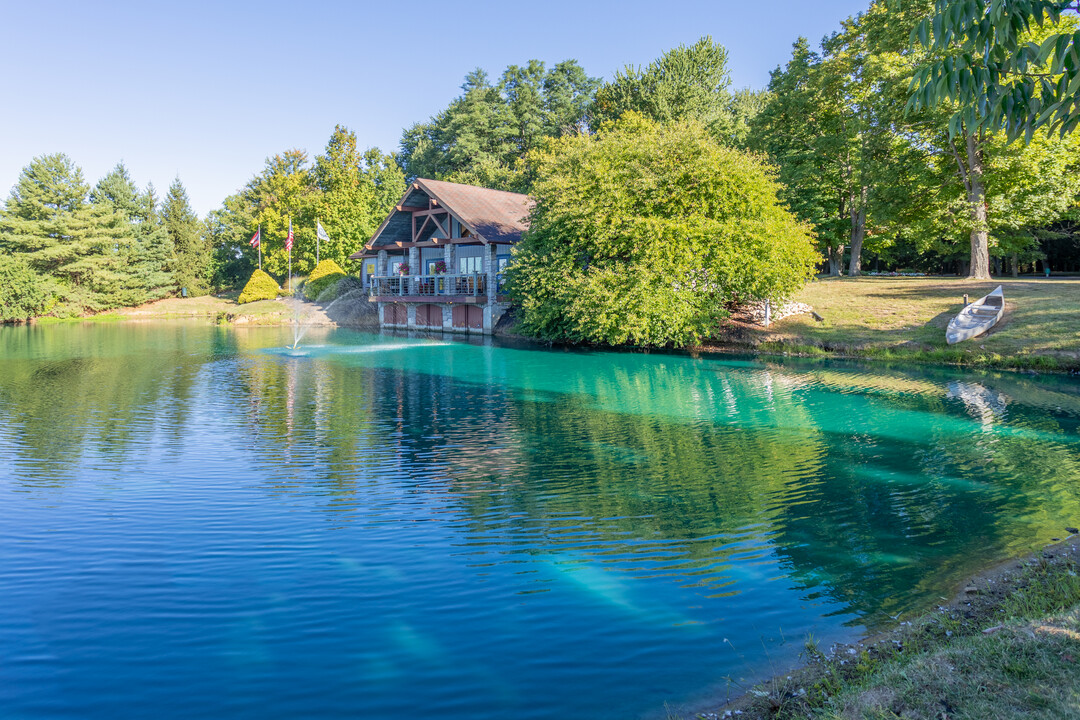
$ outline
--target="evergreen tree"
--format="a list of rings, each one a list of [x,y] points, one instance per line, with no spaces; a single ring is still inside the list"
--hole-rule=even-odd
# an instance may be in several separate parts
[[[64,153],[36,157],[22,172],[6,204],[5,212],[9,217],[31,221],[56,219],[66,213],[73,213],[84,205],[89,191],[82,172]]]
[[[108,174],[99,180],[89,195],[90,202],[97,204],[108,203],[120,211],[130,220],[145,220],[147,209],[143,198],[140,194],[125,165],[122,161]]]
[[[0,241],[5,254],[21,257],[42,280],[47,292],[57,300],[66,300],[80,280],[83,272],[72,269],[84,256],[96,252],[95,245],[80,242],[81,235],[77,231],[86,225],[88,187],[81,171],[64,153],[36,157],[23,170],[5,204]]]
[[[161,222],[174,250],[173,283],[174,288],[187,288],[190,295],[202,295],[209,292],[212,272],[211,251],[203,235],[203,226],[191,208],[187,193],[180,179],[176,178],[170,185],[161,208]]]
[[[160,299],[174,292],[178,284],[175,273],[177,260],[175,244],[162,219],[154,186],[151,182],[138,198],[141,213],[137,222],[137,235],[139,246],[137,263],[138,270],[149,299]]]
[[[12,256],[4,255],[0,260],[0,323],[17,322],[39,315],[47,309],[51,297],[40,276],[36,273],[23,256]]]
[[[145,193],[139,191],[123,163],[119,163],[112,171],[98,182],[90,195],[91,204],[116,211],[130,224],[131,242],[123,246],[123,263],[121,273],[126,276],[122,283],[129,304],[136,304],[165,297],[173,288],[172,264],[174,259],[173,243],[157,216],[156,198],[151,184]],[[122,234],[126,238],[129,233],[125,230]]]
[[[524,66],[510,65],[495,85],[483,70],[477,68],[466,76],[461,95],[428,122],[415,124],[403,133],[397,158],[407,177],[428,177],[515,191],[526,191],[533,179],[525,161],[529,151],[539,147],[545,137],[556,137],[583,130],[587,124],[588,112],[599,80],[588,77],[575,60],[560,62],[549,70],[541,61],[531,60]]]

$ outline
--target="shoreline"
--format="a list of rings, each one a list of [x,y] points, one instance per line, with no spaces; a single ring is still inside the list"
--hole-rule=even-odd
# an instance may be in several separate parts
[[[815,345],[793,344],[782,341],[769,341],[762,343],[710,342],[688,349],[690,353],[714,354],[751,355],[759,357],[791,357],[808,359],[865,361],[884,364],[901,362],[944,367],[1036,373],[1080,374],[1080,357],[1064,357],[1054,354],[1034,354],[1010,357],[959,350],[920,348],[834,348]]]
[[[560,345],[518,334],[510,330],[487,336],[496,339],[545,347],[559,347],[589,351],[669,354],[683,354],[695,357],[702,355],[737,355],[764,358],[798,358],[812,360],[837,360],[871,362],[877,364],[905,363],[961,369],[1009,371],[1030,374],[1080,374],[1080,353],[1032,353],[1020,356],[1004,356],[993,353],[978,353],[967,349],[838,347],[793,343],[782,340],[768,340],[756,343],[727,340],[713,340],[684,348],[644,348],[629,346]],[[289,327],[295,322],[286,309],[276,312],[243,312],[236,309],[199,312],[148,312],[139,308],[126,308],[94,315],[63,318],[45,316],[31,319],[26,326],[47,326],[85,323],[199,321],[209,324],[256,327]],[[305,324],[314,326],[380,330],[376,325],[343,323],[325,317],[305,318]],[[299,301],[314,314],[321,315],[322,308],[318,303]],[[260,301],[271,304],[279,301]]]
[[[874,680],[897,666],[915,662],[924,656],[948,651],[965,642],[981,642],[1004,635],[1030,620],[1051,624],[1047,616],[1080,608],[1080,533],[1062,533],[1064,538],[1021,556],[999,561],[958,583],[950,600],[904,621],[899,618],[893,627],[868,633],[857,641],[822,649],[808,639],[797,663],[771,677],[746,688],[737,695],[695,702],[693,706],[679,711],[668,710],[667,720],[716,720],[738,717],[742,720],[798,719],[820,717],[821,713],[837,710],[861,691],[874,688]],[[1034,643],[1036,635],[1027,630]],[[1026,613],[1016,608],[1035,610]]]

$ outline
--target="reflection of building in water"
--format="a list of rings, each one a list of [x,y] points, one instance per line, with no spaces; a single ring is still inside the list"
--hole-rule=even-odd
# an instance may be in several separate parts
[[[958,399],[962,401],[971,415],[980,422],[984,430],[1005,419],[1009,400],[1008,396],[988,388],[978,383],[958,381],[948,382],[946,397],[950,399]]]

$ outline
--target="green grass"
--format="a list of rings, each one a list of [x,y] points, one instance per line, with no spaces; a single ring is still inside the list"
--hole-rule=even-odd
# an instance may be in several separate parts
[[[1017,566],[999,569],[973,581],[962,598],[873,640],[828,655],[809,640],[806,647],[807,667],[753,689],[734,707],[745,720],[771,718],[782,720],[877,720],[885,718],[969,718],[1080,718],[1080,555],[1080,540],[1076,538]]]
[[[834,355],[887,360],[1055,371],[1080,367],[1080,279],[1003,279],[986,282],[939,278],[862,278],[823,278],[809,284],[795,299],[811,305],[825,319],[822,323],[805,314],[775,322],[771,328],[744,328],[736,335],[726,331],[717,338],[717,342],[752,345],[758,352],[817,356]],[[947,346],[944,336],[949,320],[963,307],[962,297],[966,292],[973,301],[1000,284],[1004,286],[1007,310],[1000,324],[985,335],[955,346]]]
[[[897,718],[940,718],[981,720],[985,718],[1079,718],[1080,711],[1080,607],[1068,612],[1028,622],[1010,622],[990,635],[971,636],[882,668],[868,680],[845,691],[812,716],[823,720]]]
[[[159,320],[200,319],[221,324],[232,323],[255,325],[269,325],[286,324],[292,321],[294,309],[277,300],[264,300],[241,305],[237,303],[238,293],[234,292],[220,296],[209,295],[189,298],[167,298],[142,305],[89,316],[57,317],[45,316],[34,319],[34,323],[41,325],[114,322],[130,320]]]
[[[101,323],[122,321],[128,319],[125,315],[115,312],[110,312],[89,316],[57,317],[47,316],[41,317],[34,320],[35,323],[41,325],[48,325],[69,324],[90,322]]]

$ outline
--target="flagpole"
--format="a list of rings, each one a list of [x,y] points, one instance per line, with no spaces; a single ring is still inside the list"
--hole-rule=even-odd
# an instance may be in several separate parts
[[[258,250],[259,256],[259,269],[261,272],[261,222],[258,226],[258,232],[257,234],[259,238]]]
[[[291,296],[292,293],[291,288],[291,242],[288,251],[288,292]],[[291,227],[291,214],[289,217],[289,234],[291,235],[292,232]]]
[[[320,222],[320,218],[317,217],[317,229],[316,234],[317,242],[316,265],[318,265],[319,261],[319,237],[318,228],[321,224]]]

